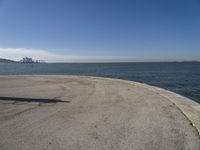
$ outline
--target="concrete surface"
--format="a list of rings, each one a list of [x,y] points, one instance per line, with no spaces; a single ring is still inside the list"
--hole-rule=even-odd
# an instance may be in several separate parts
[[[54,76],[0,76],[0,150],[71,150],[184,150],[200,150],[200,144],[198,120],[200,116],[199,111],[199,104],[196,103],[174,93],[158,88],[134,82],[111,79],[86,77]]]

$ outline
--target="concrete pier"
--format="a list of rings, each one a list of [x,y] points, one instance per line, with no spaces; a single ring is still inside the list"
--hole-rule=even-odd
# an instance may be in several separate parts
[[[199,134],[200,128],[200,105],[195,102],[177,94],[155,87],[135,82],[113,79],[90,77],[60,76],[0,76],[0,150],[57,150],[132,150],[200,150],[200,138]]]

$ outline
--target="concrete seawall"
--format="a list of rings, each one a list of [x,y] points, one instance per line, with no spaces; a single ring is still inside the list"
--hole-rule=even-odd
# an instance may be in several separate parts
[[[114,81],[123,82],[129,84],[135,85],[149,90],[154,92],[166,98],[177,106],[182,112],[191,122],[193,125],[198,131],[200,134],[200,104],[190,99],[173,92],[157,87],[142,83],[131,81],[123,80],[119,79],[103,78],[105,79]],[[98,77],[90,77],[93,78],[100,78]]]
[[[93,77],[61,76],[0,76],[0,149],[5,150],[13,149],[20,150],[28,149],[33,150],[48,149],[52,150],[59,149],[75,150],[79,149],[90,150],[108,150],[112,149],[117,150],[148,149],[157,150],[161,149],[172,150],[193,149],[200,150],[200,105],[192,100],[166,90],[148,85],[135,82],[116,79]]]

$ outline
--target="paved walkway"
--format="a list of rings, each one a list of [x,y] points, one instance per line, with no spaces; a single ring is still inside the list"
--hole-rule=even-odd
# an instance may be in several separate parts
[[[62,150],[184,150],[200,150],[200,140],[198,132],[191,121],[182,112],[176,105],[160,92],[153,90],[134,82],[129,82],[100,78],[78,77],[50,76],[0,76],[0,150],[7,150]]]

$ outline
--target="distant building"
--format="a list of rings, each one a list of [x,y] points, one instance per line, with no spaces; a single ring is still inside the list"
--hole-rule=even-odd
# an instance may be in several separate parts
[[[24,63],[34,63],[33,59],[31,58],[26,57],[24,58],[19,62]]]
[[[27,57],[25,57],[21,60],[19,61],[22,63],[45,63],[45,61],[43,60],[32,60],[34,59]]]
[[[35,63],[45,63],[45,61],[43,60],[36,60]]]

